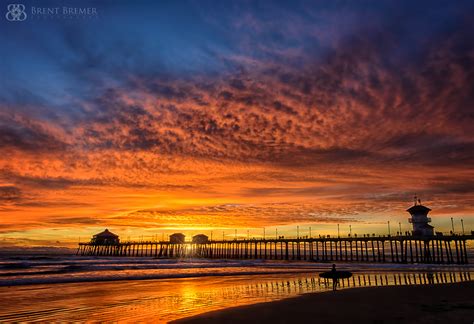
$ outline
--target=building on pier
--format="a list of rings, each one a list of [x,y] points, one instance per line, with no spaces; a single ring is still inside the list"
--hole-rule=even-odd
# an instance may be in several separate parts
[[[92,244],[101,245],[106,245],[119,244],[120,240],[119,241],[119,236],[111,232],[107,229],[106,228],[103,232],[96,234],[92,237],[91,242]]]
[[[199,244],[204,244],[209,242],[208,236],[207,236],[203,234],[199,234],[192,237],[192,243]]]
[[[171,235],[170,234],[169,240],[170,238],[170,243],[175,244],[181,244],[185,243],[185,235],[181,233],[175,233]]]
[[[416,198],[415,195],[414,205],[406,211],[410,213],[411,217],[409,221],[413,226],[413,236],[434,236],[434,227],[430,225],[431,219],[428,215],[431,209],[421,204],[421,200]]]

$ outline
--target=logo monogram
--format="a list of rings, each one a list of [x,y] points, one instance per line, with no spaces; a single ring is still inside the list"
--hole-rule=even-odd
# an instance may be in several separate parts
[[[26,12],[25,11],[25,6],[22,4],[10,4],[6,7],[8,11],[5,16],[8,21],[22,21],[26,20],[27,16]]]

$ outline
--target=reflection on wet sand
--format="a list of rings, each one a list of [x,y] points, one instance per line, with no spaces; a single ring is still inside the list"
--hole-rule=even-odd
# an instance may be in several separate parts
[[[116,282],[63,284],[51,285],[37,285],[0,288],[0,321],[75,321],[79,320],[112,321],[122,320],[135,321],[151,320],[156,321],[167,321],[223,308],[275,300],[312,292],[320,292],[332,289],[332,281],[318,278],[315,273],[309,274],[298,274],[216,277]],[[379,273],[354,273],[352,278],[340,280],[340,289],[359,287],[402,285],[420,285],[462,282],[471,280],[471,272],[429,272]]]

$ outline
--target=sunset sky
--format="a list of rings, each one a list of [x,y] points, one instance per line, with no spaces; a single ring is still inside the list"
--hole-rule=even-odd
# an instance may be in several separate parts
[[[452,216],[458,232],[463,218],[466,231],[474,228],[474,5],[472,1],[177,1],[22,1],[26,7],[61,7],[65,5],[97,8],[96,17],[33,16],[29,10],[26,21],[6,21],[6,3],[1,4],[0,45],[0,245],[70,245],[108,227],[124,239],[167,235],[178,231],[189,235],[213,232],[214,237],[241,235],[261,236],[265,226],[267,235],[296,235],[296,226],[300,226],[300,235],[307,235],[311,225],[313,235],[336,233],[338,223],[342,234],[347,234],[350,223],[353,233],[387,233],[387,221],[391,220],[392,232],[409,229],[407,208],[411,206],[416,193],[430,209],[436,231],[450,231]]]

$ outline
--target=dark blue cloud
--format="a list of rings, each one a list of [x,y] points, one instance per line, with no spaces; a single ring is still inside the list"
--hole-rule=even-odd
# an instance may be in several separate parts
[[[469,2],[345,1],[288,2],[251,1],[235,3],[211,1],[139,1],[135,3],[107,1],[103,2],[81,2],[80,7],[97,7],[98,17],[67,19],[56,17],[42,19],[31,17],[24,22],[0,22],[6,32],[0,35],[0,43],[4,44],[0,101],[7,114],[2,116],[1,145],[26,150],[64,150],[65,140],[48,133],[46,129],[13,117],[17,113],[23,113],[34,120],[46,120],[63,128],[68,135],[80,124],[81,132],[68,138],[80,149],[115,148],[125,150],[152,150],[160,153],[259,161],[270,161],[288,166],[299,166],[331,161],[418,161],[438,164],[465,163],[473,159],[468,151],[457,153],[458,159],[451,162],[454,149],[469,148],[473,138],[470,128],[474,88],[472,52],[474,33],[470,27],[473,5]],[[157,106],[149,110],[144,105],[125,103],[122,95],[148,95]],[[358,132],[382,124],[391,125],[393,134],[378,134],[380,127],[375,131]],[[79,6],[76,2],[45,1],[42,6]],[[388,156],[380,151],[387,148],[397,153]],[[27,8],[38,4],[26,1]]]

